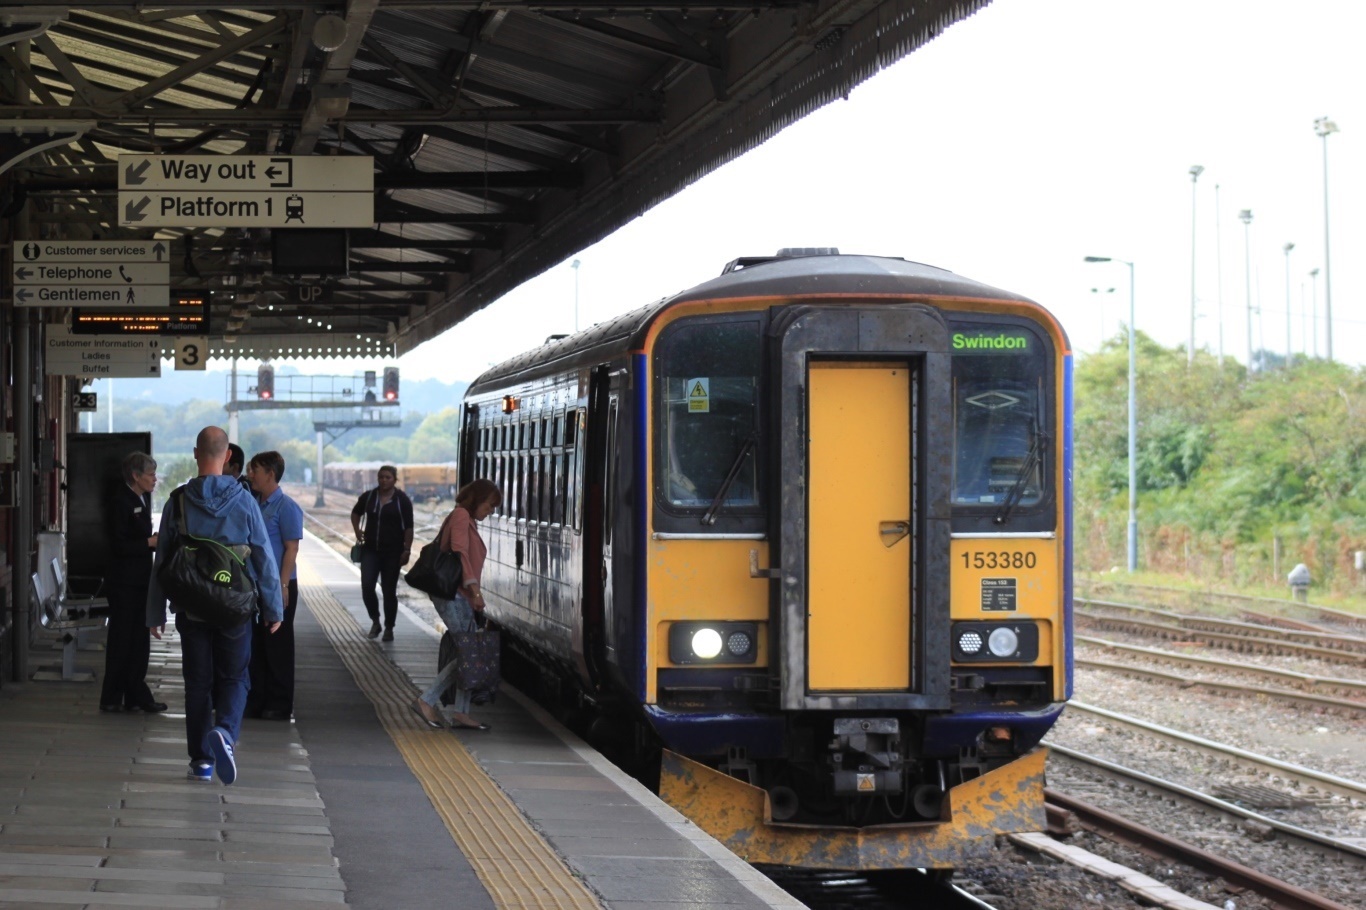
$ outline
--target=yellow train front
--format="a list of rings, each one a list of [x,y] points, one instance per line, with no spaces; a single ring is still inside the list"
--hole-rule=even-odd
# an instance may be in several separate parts
[[[993,834],[1043,828],[1043,751],[1037,743],[1061,712],[1071,682],[1070,353],[1062,327],[1038,304],[932,267],[896,259],[804,250],[733,262],[713,281],[494,367],[469,388],[462,420],[461,477],[490,477],[504,490],[504,505],[484,525],[491,552],[483,580],[490,615],[505,632],[510,653],[593,716],[592,730],[628,729],[637,754],[657,756],[661,796],[748,861],[828,869],[953,868],[990,848]]]

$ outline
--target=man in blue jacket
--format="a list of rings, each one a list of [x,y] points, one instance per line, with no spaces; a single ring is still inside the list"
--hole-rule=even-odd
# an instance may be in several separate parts
[[[248,669],[251,652],[252,622],[224,630],[195,618],[195,603],[170,603],[180,633],[185,690],[187,745],[191,761],[189,779],[211,781],[215,770],[223,784],[232,784],[238,775],[234,747],[238,740],[249,684]],[[200,431],[193,451],[199,474],[179,491],[184,503],[185,534],[229,545],[250,545],[249,573],[257,587],[262,623],[274,634],[284,618],[279,573],[259,505],[235,479],[222,473],[229,453],[227,432],[213,425]],[[174,496],[169,500],[161,515],[155,561],[147,599],[147,623],[153,636],[160,639],[165,629],[167,600],[157,575],[180,531]]]

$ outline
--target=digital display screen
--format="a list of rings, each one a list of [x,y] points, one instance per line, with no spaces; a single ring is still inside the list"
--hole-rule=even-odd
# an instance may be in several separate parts
[[[72,309],[71,334],[110,335],[135,334],[179,336],[207,336],[210,332],[208,297],[207,293],[172,293],[172,306],[165,309],[142,309],[124,312],[107,309]]]

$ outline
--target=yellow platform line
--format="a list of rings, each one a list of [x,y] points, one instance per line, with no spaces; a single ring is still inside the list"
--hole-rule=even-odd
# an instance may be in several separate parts
[[[320,623],[331,643],[360,688],[373,703],[379,719],[498,908],[529,908],[533,910],[600,910],[601,904],[530,824],[496,783],[483,771],[457,737],[425,727],[407,707],[417,693],[409,680],[365,635],[344,607],[332,596],[316,572],[304,564],[299,565],[300,597]]]

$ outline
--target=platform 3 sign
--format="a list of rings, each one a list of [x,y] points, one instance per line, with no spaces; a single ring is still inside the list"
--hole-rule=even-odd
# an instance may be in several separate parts
[[[124,155],[118,157],[118,205],[120,225],[138,227],[367,227],[374,223],[374,165],[371,157],[162,155]]]

